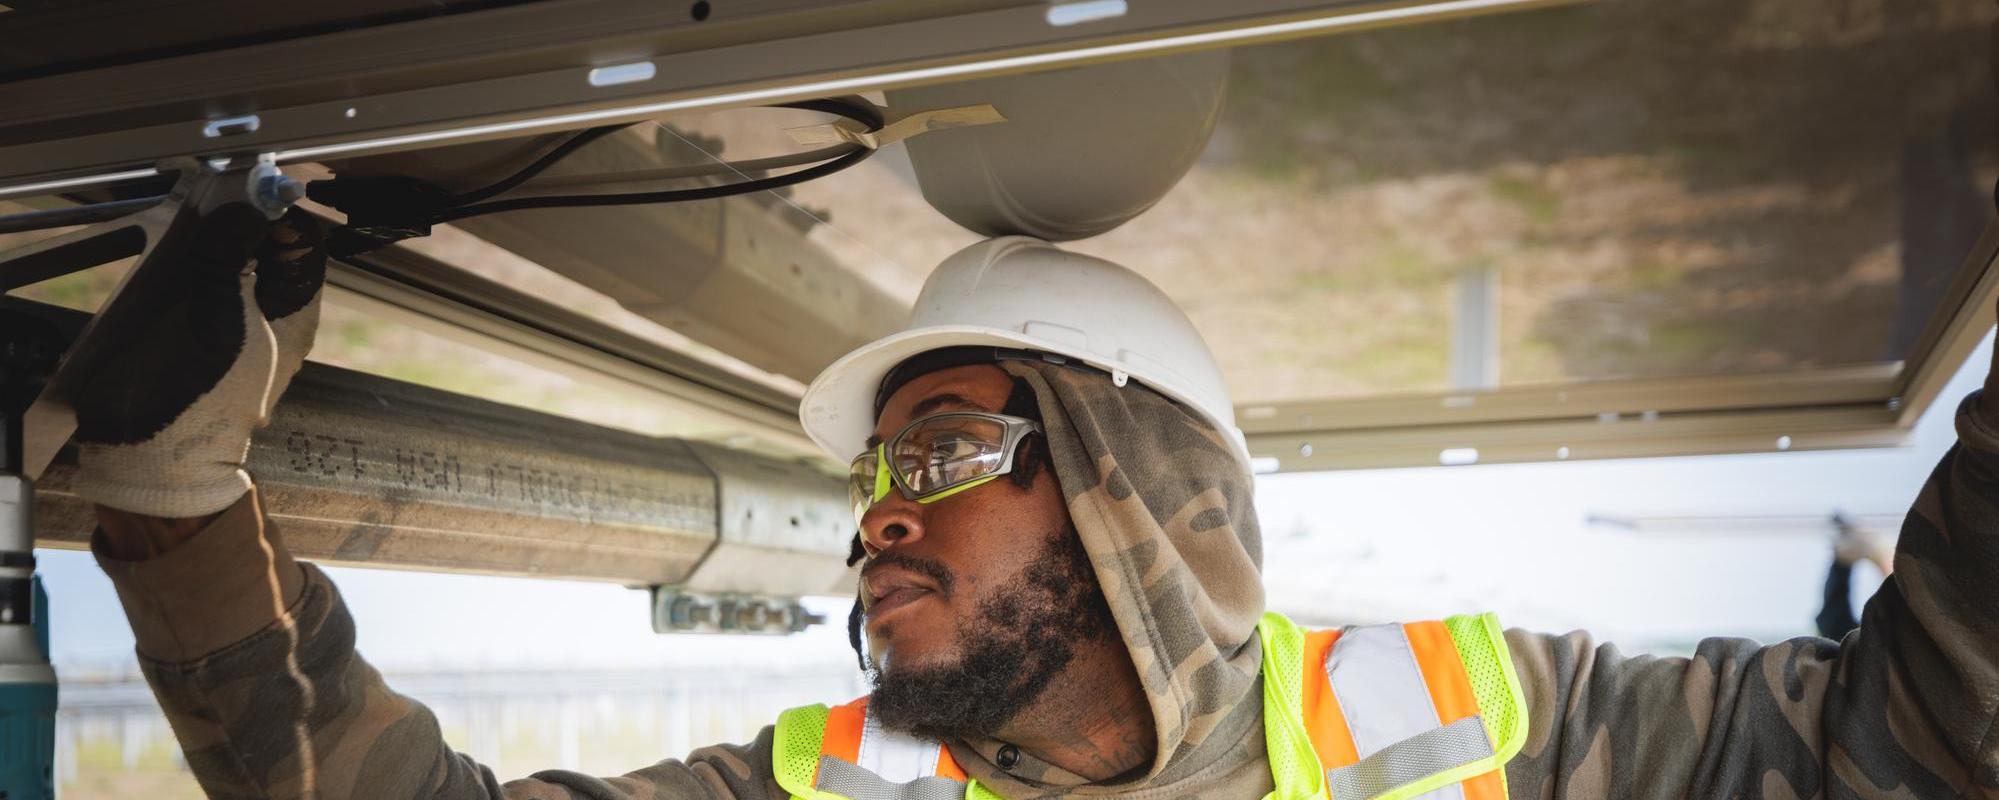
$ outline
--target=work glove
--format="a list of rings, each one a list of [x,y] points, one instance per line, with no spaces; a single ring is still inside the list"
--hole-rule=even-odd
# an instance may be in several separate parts
[[[207,516],[227,508],[249,491],[250,483],[245,467],[252,431],[268,422],[270,411],[301,365],[314,340],[325,269],[322,230],[315,218],[295,208],[274,224],[245,203],[235,203],[213,210],[196,221],[182,263],[158,264],[175,272],[172,292],[157,298],[147,323],[136,328],[136,341],[111,343],[115,353],[90,375],[81,376],[73,399],[80,467],[72,485],[78,495],[98,505],[155,517],[188,518]]]

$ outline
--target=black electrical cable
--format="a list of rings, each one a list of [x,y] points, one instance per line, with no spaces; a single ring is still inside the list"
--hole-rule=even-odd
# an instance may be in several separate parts
[[[538,208],[611,206],[695,201],[753,193],[789,186],[827,176],[848,168],[874,155],[874,149],[858,146],[843,155],[816,166],[782,175],[716,186],[677,190],[613,194],[586,194],[528,197],[458,206],[438,212],[426,221],[432,225],[491,213]],[[810,100],[776,106],[832,114],[861,123],[871,132],[880,130],[884,123],[880,111],[872,107],[838,100]],[[530,166],[537,172],[558,160],[581,145],[578,140],[604,129],[598,128],[581,134]],[[528,179],[518,174],[497,185],[511,188]]]
[[[475,204],[492,198],[518,187],[583,146],[625,127],[624,125],[610,125],[585,130],[576,134],[532,163],[507,178],[483,188],[456,195],[449,200],[449,206],[460,207]]]
[[[646,183],[726,175],[741,175],[816,164],[837,158],[862,147],[857,144],[840,144],[814,150],[742,161],[721,161],[707,164],[657,168],[624,172],[566,175],[536,180],[534,189],[559,189],[577,187],[576,194],[605,193],[588,191],[593,186]]]
[[[443,223],[491,213],[538,208],[615,206],[679,202],[721,198],[770,190],[809,181],[841,171],[871,156],[873,151],[866,148],[859,148],[853,152],[817,166],[779,176],[717,186],[678,190],[600,195],[591,194],[517,198],[450,209],[432,218],[432,223]]]

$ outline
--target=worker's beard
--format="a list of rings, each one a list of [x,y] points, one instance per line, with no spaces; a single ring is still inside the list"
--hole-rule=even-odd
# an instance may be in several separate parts
[[[869,710],[886,727],[934,740],[991,737],[1036,699],[1075,658],[1078,645],[1114,636],[1116,624],[1073,523],[1046,537],[1039,554],[998,592],[981,600],[975,620],[959,623],[957,635],[961,656],[956,664],[908,669],[869,670],[874,689]]]

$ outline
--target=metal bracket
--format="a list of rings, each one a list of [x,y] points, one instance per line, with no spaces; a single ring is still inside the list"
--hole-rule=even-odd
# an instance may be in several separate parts
[[[807,610],[797,598],[777,598],[749,595],[690,592],[675,587],[651,586],[653,630],[657,633],[720,633],[780,635],[800,632],[813,625],[826,623],[826,617]]]
[[[71,398],[78,376],[91,373],[106,358],[109,343],[127,341],[129,334],[151,320],[157,306],[144,300],[173,286],[173,266],[188,243],[186,231],[199,216],[234,201],[248,203],[273,220],[304,194],[302,185],[278,172],[273,156],[266,153],[247,165],[226,161],[199,162],[183,158],[161,168],[177,172],[181,177],[165,199],[130,216],[98,224],[0,254],[0,289],[7,290],[134,255],[140,262],[124,278],[66,354],[56,372],[24,414],[23,475],[38,479],[76,428]]]

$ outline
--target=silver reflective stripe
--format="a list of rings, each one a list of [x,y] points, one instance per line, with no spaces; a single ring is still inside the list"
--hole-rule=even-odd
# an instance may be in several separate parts
[[[891,782],[867,770],[832,756],[821,756],[815,789],[841,795],[854,800],[965,800],[966,785],[944,777],[926,776],[899,783]]]
[[[1474,715],[1386,747],[1351,765],[1330,770],[1327,774],[1333,800],[1366,800],[1420,779],[1493,756],[1494,752],[1482,719]],[[1439,796],[1462,797],[1462,785],[1453,783],[1437,791],[1451,790],[1442,796],[1433,791],[1422,796],[1426,798]]]
[[[1343,712],[1360,760],[1391,745],[1438,727],[1443,723],[1437,716],[1431,695],[1408,641],[1403,626],[1394,624],[1350,628],[1335,641],[1324,666],[1336,699]]]
[[[923,740],[908,734],[885,729],[871,712],[864,715],[864,725],[855,763],[860,767],[891,783],[901,783],[935,775],[941,747],[938,742]]]

